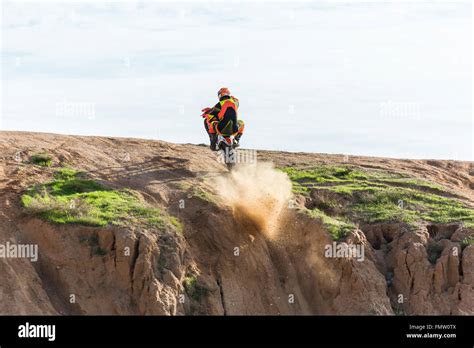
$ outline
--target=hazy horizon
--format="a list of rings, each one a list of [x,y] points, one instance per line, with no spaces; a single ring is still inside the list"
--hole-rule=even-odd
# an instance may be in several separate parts
[[[209,140],[203,128],[200,109],[215,104],[217,88],[227,86],[241,101],[240,117],[246,121],[246,132],[241,143],[247,148],[400,158],[473,160],[472,77],[472,7],[471,3],[396,2],[374,3],[328,2],[324,1],[259,3],[239,2],[175,2],[111,3],[16,2],[2,0],[2,100],[0,130],[32,131],[67,134],[128,137],[156,139],[179,143],[205,143]]]

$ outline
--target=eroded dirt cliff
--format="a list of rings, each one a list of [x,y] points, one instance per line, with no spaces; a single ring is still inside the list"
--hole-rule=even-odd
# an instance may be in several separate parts
[[[257,164],[238,170],[231,175],[206,147],[135,139],[69,136],[33,133],[0,132],[0,244],[34,244],[38,246],[38,262],[32,262],[25,258],[0,258],[0,314],[160,314],[167,315],[214,314],[474,314],[474,244],[469,210],[474,206],[472,163],[448,161],[423,161],[259,151]],[[180,229],[168,224],[152,226],[135,223],[106,225],[55,223],[25,208],[22,196],[36,185],[51,182],[60,168],[80,170],[88,181],[96,181],[111,190],[129,189],[147,206],[158,209],[179,222]],[[360,205],[354,205],[356,198],[364,199],[375,188],[416,189],[431,195],[411,202],[412,206],[427,202],[420,210],[427,221],[414,221],[414,212],[389,217],[388,221],[368,219]],[[273,167],[299,169],[335,166],[352,168],[349,174],[337,172],[336,179],[321,181],[319,176],[303,176],[293,171],[289,175]],[[364,245],[364,257],[328,257],[325,250],[334,244]],[[459,205],[454,211],[460,217],[443,215],[434,204]],[[32,163],[34,154],[48,154],[52,163],[43,166]],[[356,177],[354,173],[376,173],[377,176],[357,177],[357,186],[345,177]],[[402,177],[388,178],[379,173],[397,173]],[[438,223],[438,216],[449,222]]]

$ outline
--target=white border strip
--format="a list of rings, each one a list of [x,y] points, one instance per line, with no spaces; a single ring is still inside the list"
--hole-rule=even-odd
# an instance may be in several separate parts
[[[473,107],[474,99],[474,80],[472,75],[473,73],[472,61],[471,63],[471,85],[472,83],[471,90],[472,94],[471,105],[471,116],[472,124],[471,122],[472,127],[471,138],[472,142],[471,155],[471,161],[473,161],[474,163],[474,111]],[[474,5],[472,5],[471,8],[471,34],[473,38],[474,36],[474,27],[472,21],[474,17]],[[473,44],[471,40],[471,55],[472,57]],[[474,166],[471,167],[474,169]]]
[[[472,3],[472,0],[0,0],[4,3],[63,3],[71,4],[78,3],[76,4],[85,3],[126,3],[130,4],[137,3],[188,3],[221,3],[225,4],[230,3],[251,3],[255,4],[266,3],[285,3],[289,4],[296,3],[310,3],[328,5],[336,3],[349,4],[384,4],[407,3],[417,4],[418,3],[428,3],[432,4],[443,3],[448,3],[452,4],[461,3]]]
[[[0,131],[3,130],[3,112],[4,108],[3,99],[3,86],[4,82],[3,77],[3,66],[4,62],[3,55],[4,50],[3,49],[3,35],[4,35],[2,26],[4,24],[0,24]],[[3,22],[3,3],[4,2],[0,3],[0,23],[4,23]]]

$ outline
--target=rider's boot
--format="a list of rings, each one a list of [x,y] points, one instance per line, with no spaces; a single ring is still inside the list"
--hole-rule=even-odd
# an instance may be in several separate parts
[[[210,149],[213,151],[217,151],[217,146],[216,148],[217,142],[217,136],[214,132],[214,134],[209,134],[210,140]]]
[[[236,135],[234,139],[234,143],[235,145],[233,146],[238,147],[240,146],[240,139],[242,135],[242,133],[241,135],[240,133]]]

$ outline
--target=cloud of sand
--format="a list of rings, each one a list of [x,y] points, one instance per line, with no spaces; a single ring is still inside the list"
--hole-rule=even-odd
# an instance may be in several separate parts
[[[239,219],[243,219],[254,224],[258,230],[268,238],[273,239],[277,238],[279,219],[283,212],[288,206],[291,195],[292,184],[286,174],[274,168],[273,163],[265,162],[257,162],[256,164],[246,165],[240,165],[227,175],[217,178],[215,184],[218,194],[225,203],[233,208],[235,217]]]

